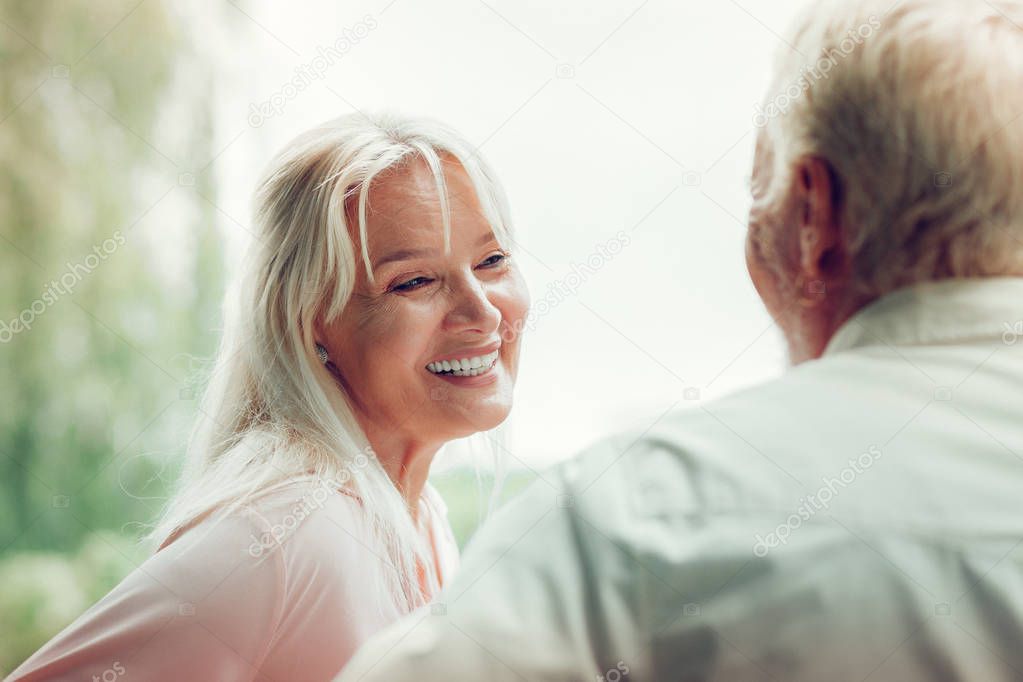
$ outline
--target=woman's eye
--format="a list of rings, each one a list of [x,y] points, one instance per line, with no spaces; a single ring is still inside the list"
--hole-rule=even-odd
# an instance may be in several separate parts
[[[507,255],[502,253],[498,253],[493,255],[482,261],[478,267],[482,267],[486,268],[491,267],[498,265],[506,259]]]
[[[408,292],[417,289],[431,282],[432,280],[426,277],[416,277],[405,282],[393,286],[391,291]]]

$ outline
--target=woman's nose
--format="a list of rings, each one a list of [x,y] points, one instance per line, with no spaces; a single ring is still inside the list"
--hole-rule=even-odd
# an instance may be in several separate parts
[[[447,317],[448,326],[454,331],[475,331],[485,334],[493,332],[499,327],[501,314],[497,307],[492,303],[488,295],[488,291],[482,283],[474,278],[460,283],[451,291],[452,299],[451,309]]]

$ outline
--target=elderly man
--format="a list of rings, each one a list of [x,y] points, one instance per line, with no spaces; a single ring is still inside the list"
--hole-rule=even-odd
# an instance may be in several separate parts
[[[463,571],[439,600],[366,647],[343,675],[343,680],[899,680],[1023,680],[1023,6],[995,0],[844,0],[815,7],[791,36],[769,97],[756,113],[759,125],[747,259],[757,289],[788,342],[793,368],[780,379],[697,409],[663,415],[642,432],[613,438],[548,474],[483,528],[464,558]]]

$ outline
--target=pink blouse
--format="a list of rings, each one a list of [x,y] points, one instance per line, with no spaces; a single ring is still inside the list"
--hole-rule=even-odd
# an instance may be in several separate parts
[[[372,534],[358,498],[306,480],[255,501],[249,508],[218,520],[204,520],[158,551],[103,598],[14,671],[8,680],[217,680],[304,681],[332,679],[364,640],[405,614],[393,602],[381,578],[394,569]],[[421,526],[428,535],[442,585],[457,567],[458,551],[441,497],[427,484],[421,501]]]

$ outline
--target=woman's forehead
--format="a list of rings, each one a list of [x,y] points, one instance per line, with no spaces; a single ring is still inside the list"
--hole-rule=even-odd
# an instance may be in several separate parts
[[[384,172],[371,182],[368,198],[371,210],[396,217],[410,210],[424,210],[440,212],[441,205],[437,178],[427,162],[419,156],[402,165]],[[441,162],[446,197],[453,210],[457,206],[464,210],[479,210],[479,200],[477,196],[477,189],[461,164],[456,160],[449,158]]]
[[[413,245],[444,245],[444,217],[437,183],[429,166],[421,159],[376,180],[371,186],[368,199],[366,231],[371,259],[386,250]],[[447,201],[453,241],[467,238],[475,241],[478,233],[490,232],[491,227],[485,216],[471,180],[459,164],[450,162],[444,166]],[[353,231],[353,237],[357,237],[358,229]]]

